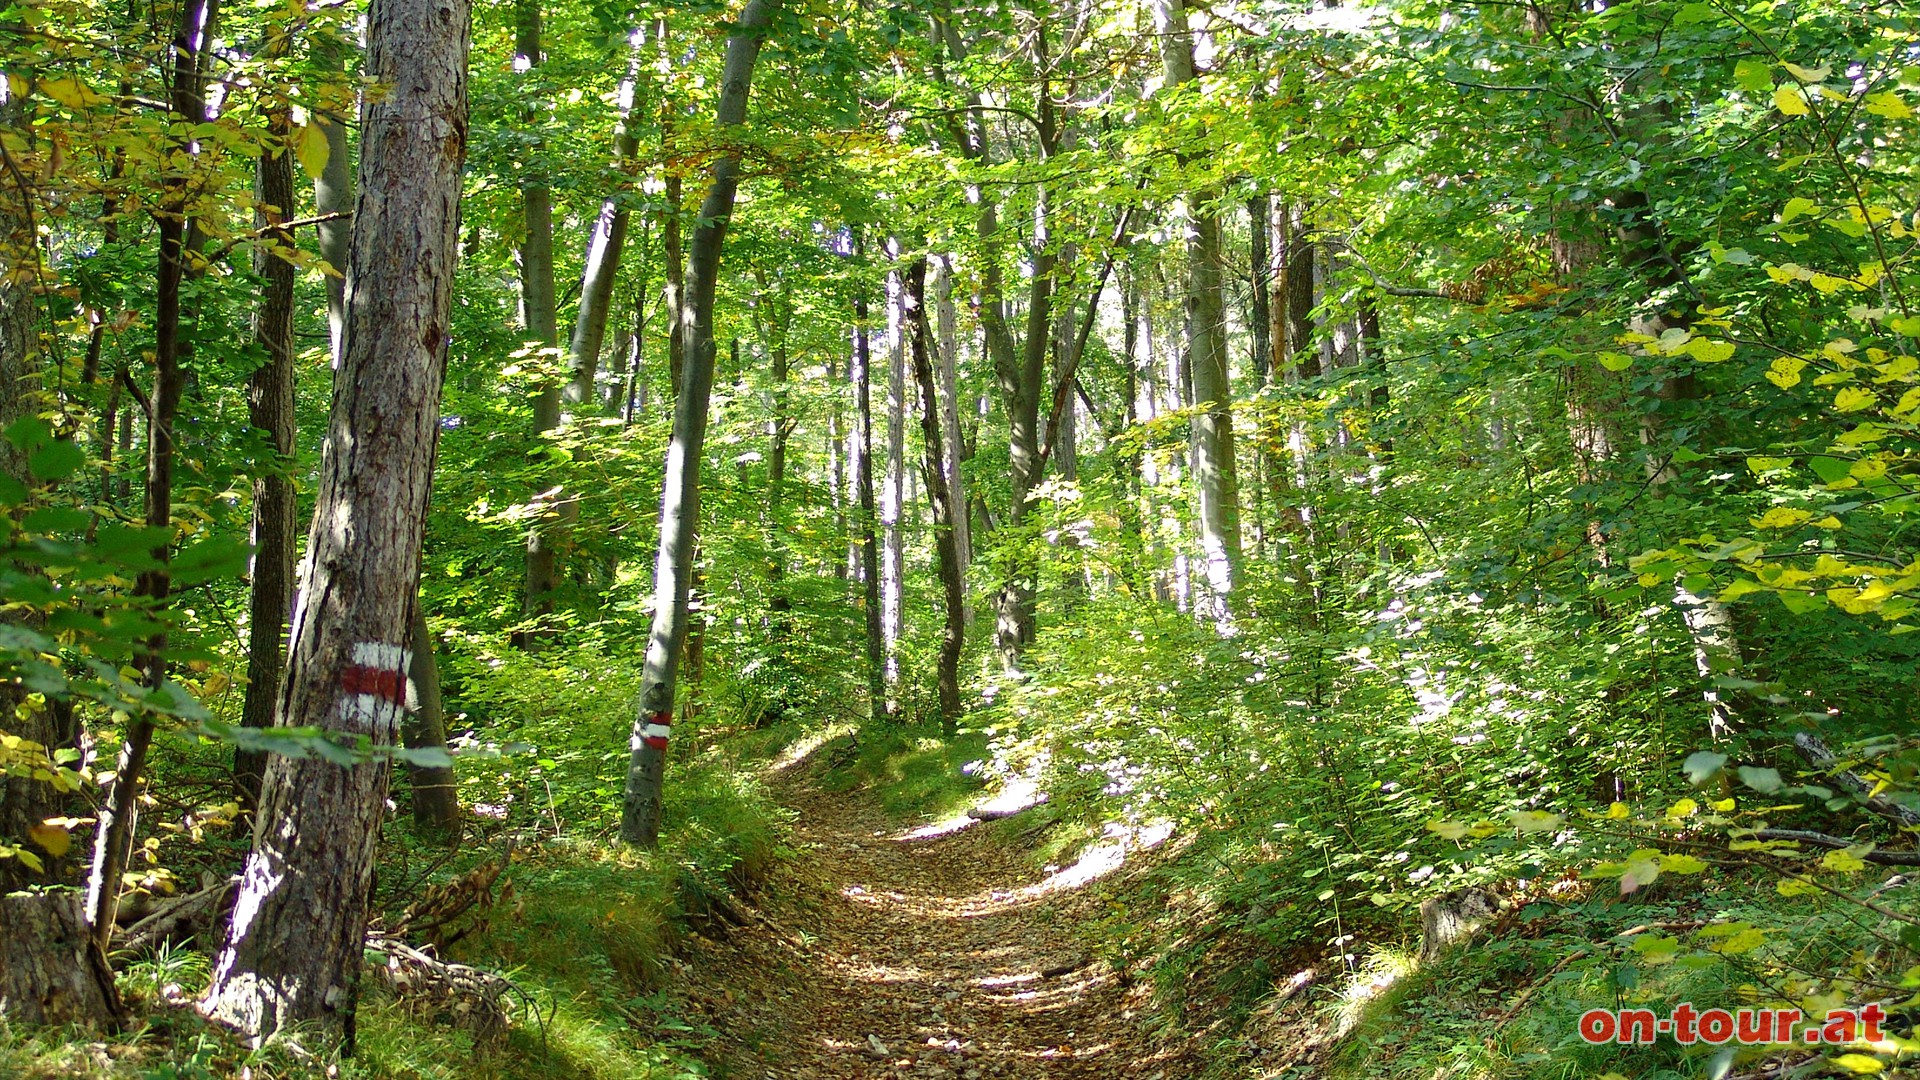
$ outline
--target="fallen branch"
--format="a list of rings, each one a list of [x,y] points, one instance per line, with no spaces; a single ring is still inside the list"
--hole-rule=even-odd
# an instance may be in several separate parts
[[[203,879],[203,887],[195,892],[172,898],[158,904],[148,913],[125,929],[118,944],[120,950],[135,952],[162,944],[179,941],[196,935],[218,923],[228,904],[238,876],[218,880]]]
[[[1795,734],[1793,740],[1795,748],[1809,763],[1831,776],[1841,785],[1860,798],[1867,809],[1909,827],[1920,826],[1920,812],[1873,793],[1876,785],[1841,764],[1841,760],[1817,735],[1803,731]]]
[[[369,933],[365,944],[370,955],[367,977],[390,992],[399,1003],[437,1022],[471,1034],[477,1043],[493,1044],[505,1037],[509,1020],[506,997],[517,989],[505,977],[469,966],[444,961],[406,943],[379,933]]]
[[[1753,834],[1757,839],[1791,841],[1825,849],[1845,849],[1857,846],[1859,842],[1813,831],[1782,829],[1760,829]],[[1895,866],[1920,866],[1920,852],[1898,852],[1875,850],[1859,856],[1866,862]]]

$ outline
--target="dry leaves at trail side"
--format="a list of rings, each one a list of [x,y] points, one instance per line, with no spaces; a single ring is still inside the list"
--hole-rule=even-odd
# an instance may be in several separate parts
[[[767,903],[721,941],[696,936],[682,957],[688,1000],[719,1039],[703,1049],[719,1075],[763,1080],[840,1080],[1086,1077],[1176,1080],[1189,1074],[1185,1064],[1152,1044],[1139,1029],[1145,997],[1122,987],[1106,965],[1092,960],[1070,930],[1083,899],[1025,866],[982,828],[902,830],[857,794],[828,794],[797,776],[776,781],[785,800],[798,811],[795,866],[769,889]]]

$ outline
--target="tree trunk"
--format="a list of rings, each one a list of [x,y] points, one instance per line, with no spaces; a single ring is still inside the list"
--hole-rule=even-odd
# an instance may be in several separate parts
[[[411,649],[407,674],[410,691],[407,713],[402,721],[402,736],[406,749],[447,751],[448,747],[434,636],[426,620],[422,598],[416,598],[409,631]],[[406,768],[412,797],[415,832],[429,838],[457,844],[461,822],[456,777],[452,765],[423,765],[409,762]]]
[[[904,628],[902,518],[905,493],[904,447],[905,433],[905,369],[908,332],[905,294],[899,271],[890,272],[887,279],[889,361],[886,403],[886,450],[880,504],[881,553],[880,578],[886,681],[890,697],[897,696],[900,677],[899,643]],[[898,256],[897,241],[886,241],[890,261]],[[890,700],[889,712],[895,711]]]
[[[184,364],[192,349],[191,339],[183,336],[183,291],[190,272],[189,253],[200,247],[201,229],[185,212],[192,196],[183,177],[167,180],[157,220],[159,248],[155,298],[154,377],[148,408],[148,455],[145,499],[146,525],[172,533],[171,488],[175,456],[174,422],[186,377]],[[96,945],[106,953],[113,931],[123,873],[131,854],[140,787],[154,731],[153,717],[144,711],[135,713],[128,722],[110,790],[98,816],[94,859],[88,883],[87,917]],[[203,123],[206,111],[203,95],[205,59],[213,38],[218,0],[189,0],[180,7],[180,23],[172,39],[173,69],[168,108],[182,125]],[[158,609],[166,604],[170,589],[170,545],[164,542],[151,552],[157,566],[140,574],[134,592]],[[150,636],[139,651],[144,685],[157,689],[167,681],[166,635],[163,629]]]
[[[0,894],[0,1020],[11,1026],[76,1024],[96,1027],[116,1025],[124,1015],[106,959],[90,938],[80,894],[67,892]]]
[[[530,169],[522,188],[523,240],[521,251],[522,317],[527,334],[542,347],[555,348],[558,342],[553,255],[552,198],[545,174],[537,167]],[[531,522],[526,544],[523,616],[528,625],[513,635],[516,646],[533,649],[548,635],[541,623],[552,611],[552,592],[557,582],[556,550],[545,511],[544,487],[538,485],[529,508]],[[514,0],[516,61],[530,74],[542,63],[542,14],[539,0]],[[538,386],[533,397],[533,436],[538,444],[560,423],[560,387],[549,379]],[[530,105],[524,116],[529,124],[537,122],[537,111]],[[544,368],[551,358],[543,355],[538,363]]]
[[[907,272],[907,306],[909,310],[913,366],[921,400],[921,426],[929,500],[933,516],[938,574],[942,585],[944,620],[937,670],[938,696],[943,734],[954,736],[963,712],[958,675],[965,634],[965,599],[955,524],[958,515],[945,459],[940,404],[931,361],[926,299],[927,259],[923,256],[914,259]]]
[[[1207,594],[1205,614],[1224,630],[1231,625],[1232,590],[1241,555],[1237,476],[1225,321],[1221,225],[1212,192],[1200,191],[1187,199],[1191,226],[1187,236],[1187,312],[1189,323],[1189,356],[1193,400],[1206,409],[1193,419],[1195,481],[1200,501],[1199,519]],[[1155,0],[1154,12],[1168,87],[1195,81],[1192,40],[1182,0]]]
[[[445,369],[468,119],[466,94],[469,12],[463,0],[384,0],[372,11],[366,69],[380,90],[367,96],[350,262],[346,353],[335,388],[301,593],[277,719],[281,727],[315,726],[346,740],[368,739],[375,748],[392,746],[399,734],[422,541],[439,426],[439,398]],[[294,1022],[309,1022],[352,1043],[375,841],[389,779],[385,758],[342,767],[316,757],[275,758],[268,764],[254,837],[234,915],[202,1007],[209,1015],[259,1039]]]
[[[33,391],[39,381],[41,359],[31,279],[0,273],[0,431],[40,410],[40,397]],[[30,828],[66,811],[70,798],[38,778],[0,773],[0,841],[23,842]],[[16,679],[0,680],[0,731],[40,746],[49,754],[72,739],[69,710],[26,707],[28,692]],[[0,183],[0,262],[12,267],[40,265],[29,207],[18,184]],[[31,475],[26,454],[6,440],[0,438],[0,474],[29,490],[37,483]],[[0,894],[17,887],[53,880],[51,863],[47,875],[37,874],[17,858],[0,859]],[[18,101],[0,88],[0,130],[12,135],[24,118]],[[37,615],[9,612],[7,621],[36,628],[41,620]]]
[[[315,110],[310,121],[322,129],[329,149],[326,163],[313,184],[316,214],[321,216],[352,211],[353,181],[348,118],[322,110]],[[351,220],[335,219],[316,225],[320,255],[335,273],[327,276],[330,355],[336,368],[343,359],[346,321],[345,282],[351,230]],[[345,45],[328,37],[315,51],[326,73],[345,83]]]
[[[740,159],[736,151],[716,159],[693,238],[684,307],[685,365],[663,477],[663,491],[654,587],[654,617],[647,648],[639,711],[632,728],[631,755],[623,802],[621,834],[623,841],[650,849],[658,843],[665,756],[675,702],[675,677],[688,626],[688,608],[699,503],[699,472],[715,363],[714,300],[721,254],[737,188]],[[779,0],[751,0],[730,32],[717,111],[717,127],[724,130],[744,123],[755,61]]]
[[[971,562],[972,552],[966,489],[960,466],[961,429],[959,420],[957,316],[953,300],[953,281],[950,260],[943,256],[932,263],[932,272],[937,334],[937,361],[935,373],[940,402],[940,419],[946,453],[947,485],[954,512],[952,524],[957,562],[960,569],[963,599],[965,592],[965,573]]]
[[[865,297],[857,293],[853,301],[855,321],[853,332],[850,376],[855,394],[855,426],[851,436],[856,508],[856,540],[862,581],[870,720],[878,726],[887,716],[884,638],[879,591],[878,552],[872,462],[871,354],[869,311]]]
[[[254,271],[262,280],[262,293],[254,324],[253,342],[266,353],[266,363],[251,374],[248,385],[249,420],[273,449],[274,461],[257,463],[253,484],[252,583],[249,601],[247,685],[242,711],[242,726],[259,729],[272,727],[283,661],[283,642],[293,594],[297,510],[294,486],[288,472],[295,439],[294,292],[296,270],[289,258],[294,252],[294,235],[278,225],[295,216],[293,156],[284,143],[291,130],[291,108],[282,100],[268,109],[269,150],[256,160],[258,208],[255,223],[263,232],[254,257]],[[266,762],[263,751],[236,751],[234,765],[236,793],[243,806],[255,806]]]

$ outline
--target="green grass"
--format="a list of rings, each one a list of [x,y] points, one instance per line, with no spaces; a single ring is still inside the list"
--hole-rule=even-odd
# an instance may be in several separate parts
[[[922,816],[936,820],[964,812],[978,797],[985,783],[965,770],[968,764],[990,757],[985,733],[965,732],[951,739],[909,728],[862,731],[852,760],[831,772],[827,787],[838,792],[861,788],[871,791],[884,811],[898,821]]]

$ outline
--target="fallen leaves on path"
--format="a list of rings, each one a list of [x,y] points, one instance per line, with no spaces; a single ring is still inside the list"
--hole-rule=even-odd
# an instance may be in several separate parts
[[[1142,1080],[1176,1080],[1189,1074],[1184,1063],[1152,1043],[1140,1030],[1144,997],[1122,987],[1111,970],[1092,959],[1070,931],[1081,898],[1043,879],[981,828],[903,830],[891,825],[859,794],[824,793],[803,776],[779,779],[778,791],[799,813],[794,840],[801,856],[766,892],[748,924],[719,941],[697,936],[683,955],[689,1000],[721,1043],[708,1049],[725,1076],[772,1080],[1014,1080],[1045,1077],[1138,1077]]]

